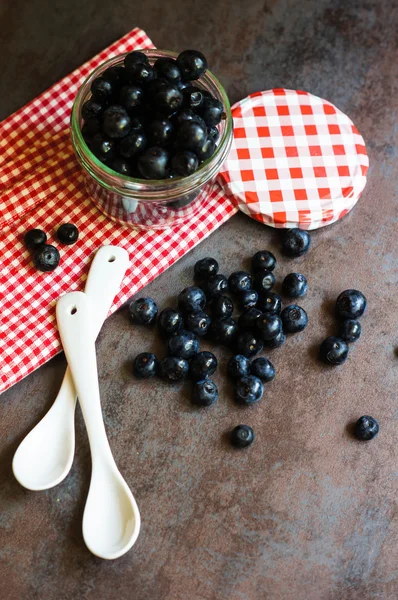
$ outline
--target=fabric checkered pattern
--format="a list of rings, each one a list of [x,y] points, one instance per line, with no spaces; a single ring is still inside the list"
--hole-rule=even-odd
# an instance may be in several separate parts
[[[220,175],[227,189],[243,212],[264,223],[276,227],[315,229],[332,223],[346,214],[355,205],[365,185],[369,163],[364,140],[351,120],[332,104],[307,92],[282,89],[252,94],[234,106],[232,112],[234,120],[234,142],[230,153]]]
[[[83,289],[92,256],[101,245],[114,244],[125,248],[130,254],[131,264],[113,306],[114,310],[201,241],[236,212],[237,210],[219,186],[210,188],[201,211],[186,224],[160,232],[131,229],[114,223],[103,215],[87,196],[82,173],[73,153],[69,137],[69,118],[73,101],[79,87],[88,74],[102,62],[118,54],[136,49],[154,47],[143,31],[135,29],[59,82],[0,124],[0,306],[0,392],[13,385],[62,350],[55,322],[55,303],[61,295],[70,291]],[[33,268],[30,254],[23,246],[23,235],[29,228],[42,228],[48,234],[48,242],[58,246],[61,253],[61,264],[53,273],[40,273]],[[73,222],[80,230],[80,239],[72,246],[60,246],[55,239],[55,231],[62,222]]]

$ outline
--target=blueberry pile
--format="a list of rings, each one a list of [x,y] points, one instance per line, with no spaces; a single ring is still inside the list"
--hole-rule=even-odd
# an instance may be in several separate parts
[[[45,232],[39,229],[31,229],[26,232],[24,236],[24,241],[25,245],[33,254],[33,262],[38,271],[47,272],[52,271],[56,269],[60,262],[60,254],[57,248],[51,244],[47,244],[47,236]],[[68,245],[74,244],[77,240],[79,236],[78,228],[74,225],[69,223],[65,223],[60,226],[56,233],[56,237],[61,244]]]
[[[203,53],[193,50],[185,50],[176,58],[159,58],[151,65],[146,54],[136,51],[126,55],[123,66],[110,67],[92,82],[91,89],[92,96],[83,104],[81,113],[84,120],[82,134],[88,146],[98,159],[115,171],[123,175],[146,179],[160,179],[189,176],[195,172],[202,163],[213,155],[219,135],[217,126],[225,116],[224,108],[221,102],[196,83],[207,70],[207,61]]]
[[[344,291],[337,297],[335,309],[336,315],[341,320],[339,333],[339,337],[331,336],[323,341],[320,347],[320,357],[323,362],[330,365],[342,365],[346,360],[349,353],[349,344],[358,340],[361,334],[361,327],[360,323],[357,319],[362,316],[366,309],[367,305],[367,301],[364,295],[358,290],[349,289]]]

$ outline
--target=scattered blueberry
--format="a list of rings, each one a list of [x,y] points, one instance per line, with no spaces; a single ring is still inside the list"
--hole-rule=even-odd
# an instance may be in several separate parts
[[[258,293],[254,290],[245,290],[240,293],[238,297],[238,306],[239,310],[244,311],[255,307],[257,303],[258,299]]]
[[[197,170],[199,163],[198,157],[192,152],[185,150],[176,153],[173,157],[171,163],[172,173],[179,176],[188,176],[192,174]]]
[[[144,151],[147,145],[147,139],[145,135],[142,131],[134,131],[122,139],[119,144],[119,151],[122,157],[127,158],[132,158],[137,156]]]
[[[223,294],[228,291],[228,281],[226,277],[222,274],[218,274],[213,277],[211,277],[203,282],[203,288],[208,299],[210,299],[219,294]]]
[[[201,52],[194,50],[185,50],[179,54],[176,61],[179,69],[184,80],[190,81],[199,79],[207,70],[207,61],[205,57]]]
[[[330,336],[323,341],[320,347],[320,356],[321,360],[327,364],[335,365],[339,365],[344,363],[347,358],[349,352],[349,348],[346,342],[338,337]]]
[[[115,139],[122,138],[128,134],[130,130],[131,124],[130,118],[128,114],[124,109],[116,111],[111,107],[105,110],[103,114],[103,132],[110,138]]]
[[[271,291],[275,283],[275,278],[274,274],[270,271],[258,271],[254,276],[254,281],[253,286],[256,291],[261,295]]]
[[[338,297],[336,301],[336,315],[345,319],[356,319],[361,316],[362,316],[366,309],[367,305],[367,301],[364,295],[359,290],[349,289],[342,292]]]
[[[289,273],[285,278],[282,284],[282,290],[285,295],[293,298],[300,297],[304,296],[308,289],[308,284],[307,280],[303,274],[297,273]]]
[[[199,342],[196,335],[191,332],[185,330],[181,330],[176,334],[168,339],[168,351],[169,355],[183,358],[188,360],[195,356],[199,351]]]
[[[181,311],[186,312],[193,312],[203,310],[206,304],[206,298],[205,294],[201,288],[195,286],[191,286],[183,289],[180,293],[178,297],[178,305]]]
[[[178,311],[172,308],[165,308],[160,314],[158,320],[158,327],[161,335],[165,337],[169,337],[180,331],[182,327],[183,323],[183,318],[182,314]]]
[[[190,373],[193,380],[196,381],[205,379],[212,375],[216,371],[218,364],[217,359],[213,353],[208,351],[202,351],[197,354],[191,359],[190,366]]]
[[[268,349],[275,349],[280,347],[285,343],[287,338],[285,334],[282,330],[276,337],[269,340],[265,340],[264,342],[264,346]]]
[[[246,290],[250,290],[252,287],[252,279],[250,274],[246,272],[242,271],[237,271],[232,273],[229,277],[228,281],[229,285],[229,288],[232,293],[237,293],[242,292]]]
[[[233,318],[224,318],[220,319],[213,319],[209,331],[212,341],[225,345],[230,345],[235,339],[238,333],[238,326],[236,322]]]
[[[163,378],[171,382],[179,381],[185,378],[189,371],[189,363],[186,359],[179,357],[173,356],[169,356],[162,360],[160,364],[160,373]]]
[[[185,329],[199,336],[204,336],[208,332],[211,322],[211,320],[208,314],[201,310],[200,311],[192,312],[187,313],[184,319]]]
[[[282,321],[283,325],[283,329],[285,333],[296,333],[301,331],[307,326],[308,322],[308,317],[306,311],[301,307],[297,305],[289,305],[282,311],[281,316]]]
[[[137,378],[151,378],[155,376],[158,372],[159,368],[159,362],[154,354],[145,352],[138,355],[135,359],[133,365],[133,371]]]
[[[280,334],[282,330],[282,320],[278,315],[266,313],[264,313],[256,320],[256,335],[258,335],[261,340],[270,340],[274,338]]]
[[[31,229],[25,233],[24,238],[24,242],[26,247],[31,250],[35,250],[46,243],[47,239],[45,232],[39,229]]]
[[[230,378],[234,379],[238,379],[242,377],[250,375],[250,366],[251,368],[250,360],[244,355],[239,354],[230,358],[227,365],[227,373]]]
[[[47,272],[55,270],[59,264],[60,260],[60,255],[58,250],[54,246],[45,244],[39,246],[35,251],[33,256],[33,260],[35,267],[39,270],[43,272]]]
[[[251,308],[241,314],[239,318],[238,323],[240,330],[251,331],[255,331],[255,325],[258,318],[262,315],[262,311],[257,308]]]
[[[264,390],[263,384],[259,378],[252,375],[242,377],[236,381],[235,388],[235,398],[237,402],[241,404],[248,405],[255,403],[261,400]]]
[[[370,416],[364,415],[357,420],[355,424],[355,434],[358,439],[364,441],[368,441],[376,437],[379,432],[379,425],[378,421],[374,418]]]
[[[218,399],[218,391],[217,387],[215,383],[209,379],[203,379],[205,380],[198,381],[193,384],[192,400],[193,404],[200,406],[206,407],[210,406],[215,403]]]
[[[264,313],[271,314],[275,314],[280,315],[282,308],[282,298],[277,294],[271,291],[270,291],[261,295],[261,296],[257,305]]]
[[[244,448],[250,446],[254,442],[255,436],[253,429],[249,426],[245,425],[237,425],[231,432],[230,437],[231,443],[234,447],[239,448]]]
[[[276,266],[276,259],[274,255],[269,251],[259,251],[253,255],[252,260],[252,268],[255,273],[259,271],[273,271]]]
[[[263,357],[259,357],[254,360],[251,364],[251,374],[259,378],[264,382],[269,382],[275,378],[275,369],[271,362],[267,358]]]
[[[168,153],[164,148],[158,147],[153,147],[145,150],[138,160],[138,168],[142,176],[147,179],[163,179],[167,177],[167,169],[169,157]]]
[[[233,313],[234,308],[232,300],[227,296],[219,294],[212,299],[211,304],[211,308],[212,314],[214,318],[224,318],[231,317]]]
[[[56,235],[58,240],[63,244],[67,245],[71,245],[75,243],[78,239],[79,235],[79,231],[77,227],[73,224],[69,223],[63,223],[58,229]]]
[[[339,337],[345,341],[345,342],[350,343],[357,341],[360,337],[361,333],[361,326],[359,321],[352,319],[348,319],[343,321],[340,327]]]
[[[306,253],[309,249],[311,240],[308,232],[298,228],[291,228],[293,229],[286,230],[283,237],[282,242],[281,250],[284,255],[291,257],[298,257]]]
[[[239,333],[236,339],[235,347],[238,354],[241,354],[247,357],[251,357],[258,353],[262,351],[263,347],[263,342],[257,337],[252,333],[248,331],[244,331]]]
[[[203,280],[208,279],[218,274],[219,268],[218,262],[214,258],[208,257],[204,257],[206,258],[201,259],[195,263],[194,268],[194,276],[199,280]]]
[[[134,322],[141,324],[149,324],[153,323],[156,318],[158,312],[158,308],[155,302],[152,298],[147,297],[143,297],[132,301],[129,305],[129,312],[131,317]]]

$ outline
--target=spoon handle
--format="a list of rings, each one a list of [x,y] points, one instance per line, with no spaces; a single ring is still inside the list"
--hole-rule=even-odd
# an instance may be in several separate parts
[[[79,292],[72,292],[61,297],[57,303],[56,312],[57,322],[62,343],[71,372],[82,411],[89,439],[93,467],[96,460],[114,462],[111,452],[104,425],[101,408],[95,348],[95,333],[92,321],[92,305],[85,293]]]

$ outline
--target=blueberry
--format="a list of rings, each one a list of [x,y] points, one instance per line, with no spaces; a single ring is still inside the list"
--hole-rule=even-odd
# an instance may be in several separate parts
[[[255,436],[253,429],[249,426],[245,425],[237,425],[231,432],[230,437],[231,443],[234,447],[239,448],[244,448],[250,446],[254,442]]]
[[[262,311],[258,309],[253,307],[254,308],[250,308],[241,314],[238,321],[239,327],[241,331],[254,331],[256,322],[258,318],[262,315]]]
[[[200,88],[193,86],[189,86],[183,90],[183,107],[191,109],[198,109],[204,101],[205,97],[202,90]]]
[[[116,85],[121,86],[126,78],[126,72],[124,66],[114,66],[108,68],[102,73],[102,77],[106,80]]]
[[[261,308],[262,312],[269,314],[277,314],[277,315],[281,313],[282,305],[282,298],[277,294],[271,291],[261,295],[258,304],[259,308]]]
[[[181,81],[176,84],[178,88],[182,91],[188,87],[190,87],[191,83],[188,81]]]
[[[46,243],[47,239],[45,232],[39,229],[31,229],[25,233],[24,238],[24,242],[26,247],[31,250],[35,250]]]
[[[86,120],[81,129],[83,137],[87,144],[91,145],[91,137],[100,131],[101,125],[99,119],[93,117]]]
[[[235,339],[238,333],[238,326],[236,322],[233,318],[220,318],[218,319],[213,319],[209,331],[211,338],[214,342],[229,346]]]
[[[240,292],[238,299],[238,307],[240,311],[245,311],[256,306],[258,299],[258,293],[254,290],[247,290]]]
[[[207,128],[208,133],[208,137],[214,141],[215,143],[219,137],[220,133],[217,127],[213,126]]]
[[[268,349],[275,349],[281,347],[286,341],[286,336],[285,334],[282,330],[276,337],[269,340],[265,340],[264,342],[264,346]]]
[[[207,279],[218,274],[219,268],[218,262],[214,258],[208,257],[204,257],[206,258],[201,259],[195,263],[194,268],[194,275],[198,280],[202,280]]]
[[[356,319],[361,316],[362,316],[366,309],[367,305],[367,301],[364,295],[359,290],[349,289],[342,292],[338,297],[336,301],[336,315],[345,319]]]
[[[285,278],[282,284],[282,290],[285,295],[293,298],[300,297],[304,296],[307,292],[308,288],[308,284],[307,280],[305,276],[299,273],[289,273]]]
[[[204,336],[208,332],[211,322],[211,320],[208,314],[201,310],[194,312],[190,312],[186,315],[184,320],[185,328],[186,329],[199,336]]]
[[[106,103],[111,100],[115,90],[115,85],[111,82],[107,80],[102,77],[97,77],[99,78],[94,79],[91,85],[91,90],[94,100],[99,103]]]
[[[33,260],[35,267],[39,270],[43,272],[47,272],[55,270],[59,264],[60,260],[60,255],[58,250],[54,246],[45,244],[39,246],[35,251],[33,256]]]
[[[254,272],[263,271],[273,271],[276,266],[276,259],[274,255],[269,251],[258,251],[253,255],[251,263],[252,263],[252,268]]]
[[[181,330],[183,323],[183,319],[182,314],[178,311],[172,308],[165,308],[160,314],[158,320],[158,327],[161,334],[165,337],[169,337]]]
[[[252,279],[250,274],[246,272],[242,271],[237,271],[232,273],[229,277],[228,281],[229,285],[229,288],[232,293],[238,293],[246,290],[250,290],[252,287]]]
[[[188,150],[178,152],[172,157],[171,164],[171,168],[173,173],[179,176],[188,176],[194,173],[197,169],[199,165],[199,161],[196,155]]]
[[[145,352],[138,355],[135,359],[133,365],[133,373],[139,378],[151,378],[155,376],[158,372],[159,368],[159,362],[154,354]]]
[[[349,348],[346,342],[338,337],[330,336],[323,341],[320,347],[320,359],[324,362],[328,364],[335,365],[339,365],[344,363],[347,358],[349,352]]]
[[[302,331],[306,327],[308,323],[308,319],[306,311],[301,307],[297,305],[289,305],[282,311],[281,316],[282,321],[283,325],[283,329],[285,333],[296,333]]]
[[[260,295],[269,292],[273,287],[275,283],[275,278],[274,274],[270,271],[259,271],[254,275],[253,286],[254,288]]]
[[[215,383],[209,379],[205,379],[200,381],[195,382],[193,386],[192,399],[193,404],[200,406],[206,407],[210,406],[215,403],[218,399],[218,391],[217,387]]]
[[[269,382],[275,378],[275,369],[271,362],[267,358],[263,357],[259,357],[254,360],[251,365],[251,374],[259,378],[264,382]]]
[[[211,138],[207,138],[201,148],[196,149],[196,154],[200,162],[201,163],[208,159],[209,158],[213,155],[216,147],[215,142]]]
[[[172,382],[179,381],[185,378],[189,371],[189,364],[187,360],[183,358],[174,356],[169,356],[162,360],[160,364],[160,373],[163,379]]]
[[[199,123],[192,120],[187,120],[180,125],[177,132],[176,141],[177,148],[188,150],[195,152],[201,149],[207,138],[207,133],[206,128]]]
[[[293,228],[286,231],[283,236],[281,248],[282,253],[290,257],[298,257],[306,253],[309,249],[311,240],[308,232],[298,228]]]
[[[213,298],[211,302],[211,306],[212,314],[214,318],[227,318],[232,316],[234,307],[232,301],[229,297],[224,295],[218,294]]]
[[[74,244],[78,240],[79,234],[78,228],[74,224],[68,223],[63,223],[58,229],[56,234],[57,238],[62,244],[69,245]]]
[[[113,139],[116,138],[122,138],[128,134],[130,130],[131,124],[130,118],[125,110],[117,112],[111,108],[105,110],[103,116],[103,132],[109,137]]]
[[[115,141],[108,138],[102,133],[100,132],[94,135],[91,141],[91,149],[94,154],[97,158],[103,162],[108,162],[114,157],[115,153]]]
[[[357,420],[355,424],[355,434],[358,439],[364,441],[368,441],[376,437],[379,432],[379,425],[378,421],[374,418],[370,416],[364,415]]]
[[[270,340],[274,338],[281,333],[282,329],[282,320],[278,315],[266,313],[264,313],[256,320],[256,333],[260,339],[264,340]]]
[[[261,400],[264,390],[263,384],[259,378],[252,375],[248,375],[241,378],[236,381],[235,388],[235,399],[239,404],[249,405],[257,402]]]
[[[167,83],[158,88],[156,92],[152,95],[151,102],[154,109],[164,116],[170,116],[181,108],[183,100],[183,96],[180,90],[174,85]]]
[[[138,160],[138,168],[141,175],[147,179],[162,179],[167,178],[169,154],[164,148],[154,146],[145,150]]]
[[[357,341],[360,337],[361,333],[361,326],[359,321],[352,319],[348,319],[343,321],[340,327],[339,337],[345,341],[345,342],[350,343]]]
[[[132,301],[129,305],[129,312],[131,317],[134,322],[141,324],[149,324],[153,323],[156,318],[158,312],[158,308],[155,302],[152,298],[147,297],[143,297]]]
[[[137,63],[149,65],[149,61],[147,56],[146,54],[139,51],[133,51],[125,56],[124,61],[124,65],[127,71]]]
[[[176,125],[178,127],[187,121],[195,122],[199,124],[206,130],[206,125],[202,118],[198,115],[191,109],[186,108],[179,111],[173,118]]]
[[[128,160],[122,157],[116,156],[110,163],[109,167],[118,173],[119,173],[125,176],[130,176],[132,173],[132,166]]]
[[[199,108],[199,113],[205,122],[208,127],[217,126],[220,122],[224,114],[224,109],[222,103],[216,98],[211,97],[204,99]]]
[[[124,107],[128,112],[133,111],[139,107],[142,103],[144,95],[143,89],[141,87],[134,85],[127,86],[123,86],[120,92],[119,99],[120,105]]]
[[[178,85],[181,79],[181,73],[179,68],[175,59],[164,57],[160,57],[155,61],[154,67],[157,72],[159,77],[166,79],[169,83]]]
[[[223,294],[228,291],[228,282],[227,278],[223,275],[218,273],[213,277],[211,277],[203,282],[202,283],[206,296],[210,299],[219,294]]]
[[[129,83],[136,85],[144,86],[154,80],[157,76],[156,72],[149,64],[142,62],[134,62],[134,63],[126,67]]]
[[[207,378],[212,375],[216,371],[218,364],[217,358],[215,356],[212,352],[202,351],[192,358],[190,365],[190,370],[191,378],[195,381],[202,380]]]
[[[250,360],[245,356],[241,354],[237,354],[229,359],[227,366],[227,373],[230,378],[234,379],[238,379],[242,377],[250,375]]]
[[[173,140],[174,136],[174,127],[170,120],[166,119],[154,119],[148,126],[147,131],[149,143],[154,146],[160,146],[162,147],[170,145]]]
[[[235,347],[238,354],[241,354],[247,357],[251,357],[258,353],[262,351],[263,347],[263,342],[257,337],[252,333],[248,331],[243,332],[239,333],[236,339]]]
[[[82,118],[86,121],[93,118],[99,118],[101,115],[104,109],[103,105],[94,99],[90,99],[83,104],[81,111]]]
[[[186,50],[181,52],[177,58],[177,64],[180,70],[182,76],[184,80],[197,80],[206,72],[207,68],[207,61],[205,57],[201,52],[194,50]]]
[[[195,286],[191,286],[183,289],[180,293],[178,297],[178,305],[181,311],[186,312],[191,312],[203,310],[206,304],[206,298],[205,294],[201,288]]]
[[[145,149],[147,145],[147,139],[144,133],[139,131],[135,131],[130,133],[120,141],[119,146],[119,151],[121,156],[125,158],[132,158],[137,156],[142,153]]]
[[[169,355],[183,358],[188,360],[196,355],[199,351],[199,342],[196,335],[191,332],[185,330],[181,330],[177,333],[168,339],[168,351]]]

